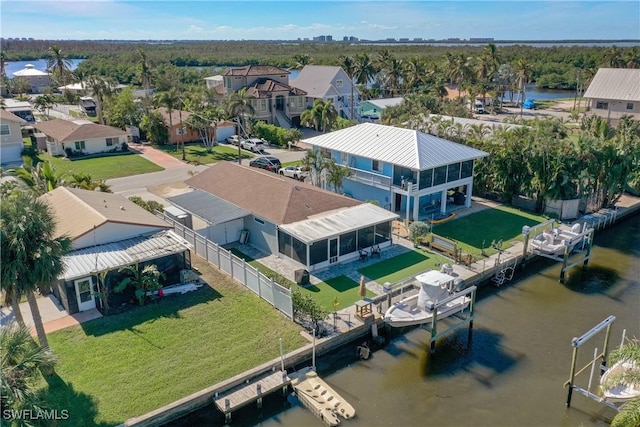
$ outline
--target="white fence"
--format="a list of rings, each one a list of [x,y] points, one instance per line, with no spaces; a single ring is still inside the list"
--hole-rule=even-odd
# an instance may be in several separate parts
[[[291,290],[278,284],[242,259],[191,229],[176,221],[162,212],[156,212],[156,215],[172,226],[176,233],[192,244],[196,254],[218,268],[265,300],[293,320],[293,308]]]

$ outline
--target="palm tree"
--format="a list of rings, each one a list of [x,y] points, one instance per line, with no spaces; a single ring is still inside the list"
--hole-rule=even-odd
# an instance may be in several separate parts
[[[329,100],[326,102],[322,102],[322,100],[319,100],[318,107],[320,108],[321,114],[320,113],[322,131],[325,132],[330,131],[334,125],[338,117],[338,113],[336,109],[331,100]]]
[[[350,106],[350,119],[353,120],[354,118],[354,88],[355,84],[354,79],[355,69],[355,65],[353,57],[349,56],[340,56],[340,63],[342,68],[348,76],[350,80],[351,93]]]
[[[40,345],[45,349],[49,347],[44,327],[35,296],[35,292],[40,288],[48,287],[64,270],[62,258],[71,248],[71,240],[66,236],[56,236],[55,231],[56,226],[54,215],[49,205],[29,192],[14,192],[3,198],[0,216],[0,227],[2,255],[3,259],[0,268],[3,287],[11,289],[14,296],[26,294]]]
[[[23,159],[23,165],[12,173],[20,182],[35,194],[40,195],[53,190],[59,186],[65,185],[65,181],[62,176],[56,172],[55,167],[48,161],[40,162],[36,163],[31,157],[24,156]]]
[[[99,123],[104,125],[103,107],[105,99],[111,95],[112,91],[110,83],[102,77],[97,75],[92,75],[87,78],[85,86],[87,90],[91,92],[96,102],[96,107]]]
[[[151,70],[151,66],[147,59],[146,53],[142,49],[138,49],[138,54],[139,58],[138,67],[142,88],[146,90],[150,89]]]
[[[249,135],[247,128],[246,117],[247,115],[252,116],[255,114],[255,110],[251,103],[251,98],[246,93],[246,88],[242,88],[241,90],[230,95],[227,101],[227,111],[228,115],[235,118],[239,126],[239,134],[248,137]],[[240,165],[242,160],[241,148],[240,144],[238,144],[238,162]]]
[[[172,90],[155,93],[153,96],[153,103],[159,106],[163,106],[166,108],[169,119],[169,142],[170,146],[173,142],[173,127],[172,114],[174,110],[178,107],[180,103],[180,99],[179,95],[176,90],[172,88]],[[178,144],[176,144],[176,152],[178,148]],[[184,145],[184,138],[182,138],[183,142]]]
[[[305,156],[301,161],[302,166],[310,171],[311,181],[313,185],[320,187],[321,185],[321,179],[322,173],[325,169],[327,165],[327,160],[322,153],[318,150],[308,150]]]
[[[53,96],[49,94],[42,94],[37,97],[34,102],[34,107],[38,110],[44,113],[48,120],[49,118],[49,110],[55,103]]]
[[[520,95],[520,114],[522,118],[523,110],[523,106],[526,95],[526,86],[530,81],[532,74],[533,70],[531,64],[523,58],[518,59],[514,68],[515,76],[518,82]]]
[[[157,290],[162,287],[160,279],[164,277],[164,274],[158,270],[156,264],[148,264],[141,269],[138,263],[119,269],[119,271],[128,274],[114,289],[116,293],[121,292],[128,287],[131,286],[135,288],[135,295],[140,305],[144,305],[148,292]]]
[[[59,46],[53,45],[48,49],[47,54],[48,55],[47,62],[47,68],[50,69],[53,73],[58,75],[63,86],[67,83],[72,63],[67,56]]]
[[[35,344],[28,328],[22,325],[14,325],[0,327],[0,348],[2,348],[2,359],[0,382],[1,396],[0,400],[3,410],[31,410],[35,413],[42,409],[42,403],[38,397],[36,384],[40,376],[39,371],[50,371],[54,362],[53,356],[45,347]]]
[[[298,54],[293,57],[295,64],[293,68],[298,70],[303,68],[307,65],[311,63],[312,61],[311,57],[307,54]]]
[[[365,87],[374,77],[376,73],[376,69],[369,56],[365,53],[356,56],[354,66],[354,76],[357,84],[363,85]]]
[[[89,173],[85,172],[81,172],[77,173],[71,173],[70,180],[64,185],[73,188],[79,188],[93,191],[97,191],[111,193],[110,186],[103,180],[95,180]]]
[[[333,187],[335,192],[342,195],[343,182],[344,178],[347,178],[352,175],[352,171],[349,168],[338,165],[332,160],[328,160],[325,165],[325,168],[327,176],[327,182]]]

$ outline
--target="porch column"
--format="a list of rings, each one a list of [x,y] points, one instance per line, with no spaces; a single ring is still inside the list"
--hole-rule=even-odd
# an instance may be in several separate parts
[[[444,215],[446,213],[447,195],[447,191],[446,189],[441,191],[441,204],[440,213]]]
[[[411,192],[411,184],[406,187],[407,189],[405,212],[405,226],[408,227],[409,223],[409,212],[410,208]]]
[[[414,197],[413,195],[414,200],[413,211],[413,218],[415,221],[419,221],[419,208],[420,210],[419,199],[420,197],[417,193]]]
[[[470,206],[471,208],[472,200],[472,183],[470,183],[466,185],[466,190],[465,207],[469,208]]]

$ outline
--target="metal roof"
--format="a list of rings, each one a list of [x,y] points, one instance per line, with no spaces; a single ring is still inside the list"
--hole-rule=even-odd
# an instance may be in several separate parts
[[[384,162],[416,170],[424,170],[457,162],[485,157],[490,154],[480,150],[430,135],[419,131],[369,123],[364,123],[355,126],[303,140],[307,144]]]
[[[251,214],[251,212],[225,200],[202,190],[194,190],[194,191],[168,198],[169,202],[206,221],[211,225],[215,225],[220,224],[244,217]]]
[[[585,98],[614,100],[627,101],[640,101],[640,69],[600,68],[597,72],[584,95]]]
[[[284,225],[280,225],[279,228],[298,239],[308,244],[335,236],[358,229],[393,220],[400,216],[370,203],[363,203],[363,204],[348,208],[332,211],[317,215],[306,220]]]
[[[117,242],[86,248],[71,252],[63,257],[65,272],[59,277],[67,281],[91,275],[104,270],[110,270],[178,253],[191,249],[191,245],[185,240],[171,231],[164,231],[148,236],[142,236]]]
[[[364,103],[368,103],[373,105],[382,109],[384,109],[391,106],[395,106],[401,104],[404,99],[403,97],[394,97],[394,98],[372,99],[364,101],[362,102]]]

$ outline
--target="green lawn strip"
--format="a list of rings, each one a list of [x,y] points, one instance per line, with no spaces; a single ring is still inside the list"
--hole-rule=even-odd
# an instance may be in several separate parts
[[[61,157],[54,157],[43,153],[39,154],[40,159],[49,161],[55,168],[57,173],[68,176],[72,173],[89,173],[93,179],[108,179],[155,172],[164,170],[163,168],[133,153],[114,156],[97,157],[85,159],[71,160]]]
[[[522,230],[523,225],[532,226],[545,221],[545,217],[525,212],[512,207],[503,206],[481,211],[441,224],[435,225],[432,229],[433,233],[459,242],[465,251],[474,254],[480,253],[484,246],[485,250],[491,246],[492,241],[503,240],[503,248],[507,248],[509,241],[523,241]]]
[[[300,160],[297,160],[293,161],[282,163],[282,167],[284,168],[290,166],[297,166],[301,164],[301,162]]]
[[[185,145],[186,161],[190,163],[208,164],[223,161],[237,161],[238,157],[238,147],[230,145],[217,145],[212,148],[211,152],[208,152],[202,143],[191,143]],[[178,159],[182,161],[182,147],[173,145],[160,145],[155,147]],[[254,155],[245,150],[240,150],[242,159],[252,159]]]
[[[359,294],[359,283],[343,275],[328,280],[323,282],[305,287],[299,287],[299,290],[310,294],[317,303],[329,312],[335,311],[334,306],[334,302],[337,297],[338,305],[338,310],[352,305],[357,301],[363,299]],[[367,290],[367,297],[373,297],[376,295],[371,291]]]
[[[49,334],[50,345],[58,360],[56,371],[59,378],[54,377],[44,389],[45,397],[53,408],[70,410],[71,419],[64,425],[116,425],[131,417],[140,415],[238,374],[279,356],[279,338],[283,339],[284,352],[291,351],[307,343],[300,335],[300,327],[284,317],[250,291],[217,272],[215,280],[207,279],[214,287],[206,286],[195,292],[165,298],[143,307],[137,307],[123,314],[101,318]],[[197,265],[201,272],[211,267]]]
[[[437,255],[414,250],[362,268],[357,271],[364,276],[381,284],[388,282],[392,284],[399,281],[416,275],[421,272],[431,269],[439,269],[438,264],[447,262],[447,258]]]

